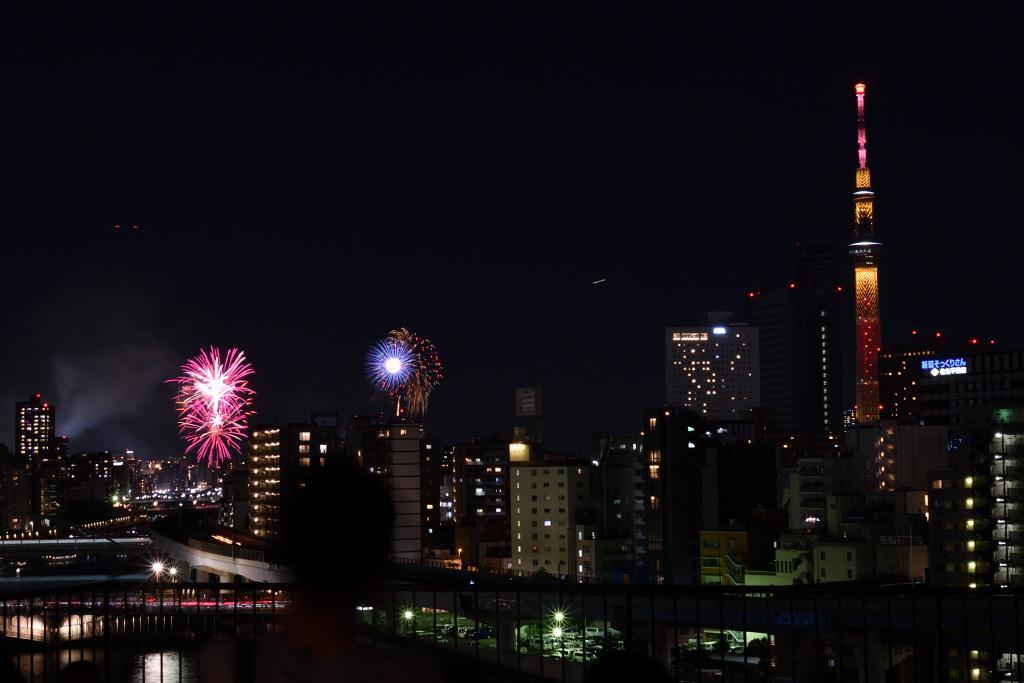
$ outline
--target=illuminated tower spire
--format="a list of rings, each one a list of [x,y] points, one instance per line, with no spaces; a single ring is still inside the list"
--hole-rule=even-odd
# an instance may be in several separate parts
[[[854,263],[856,324],[856,420],[858,424],[871,424],[879,419],[878,356],[881,344],[879,317],[878,259],[881,243],[876,241],[873,211],[874,192],[871,187],[870,171],[867,165],[865,114],[866,84],[856,83],[855,90],[857,105],[858,137],[858,161],[854,197],[854,241],[848,249]]]

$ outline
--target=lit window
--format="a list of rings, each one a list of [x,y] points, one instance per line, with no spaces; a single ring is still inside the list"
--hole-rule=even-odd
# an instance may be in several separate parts
[[[327,445],[325,444],[320,444],[319,446],[319,450],[320,454],[326,454],[327,452]]]
[[[308,457],[300,457],[299,462],[300,466],[306,467],[310,466],[310,458]]]
[[[545,520],[544,522],[544,526],[546,527],[550,527],[552,524],[551,520]]]
[[[299,440],[303,442],[309,442],[311,439],[311,433],[307,431],[303,431],[305,432],[300,432],[299,436]]]
[[[300,444],[298,447],[298,452],[301,454],[308,454],[309,452],[309,445],[307,444]]]

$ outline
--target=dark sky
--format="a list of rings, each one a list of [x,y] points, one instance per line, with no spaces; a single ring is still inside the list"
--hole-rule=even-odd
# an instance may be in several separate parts
[[[772,4],[772,9],[666,10],[561,8],[558,14],[480,8],[394,7],[390,14],[312,12],[286,6],[254,13],[156,3],[97,14],[80,9],[7,18],[0,48],[0,218],[4,226],[2,306],[6,310],[0,368],[0,442],[13,441],[13,400],[38,390],[58,403],[58,424],[78,449],[131,447],[150,456],[179,450],[166,378],[202,345],[241,346],[255,365],[260,417],[295,420],[317,407],[364,413],[383,407],[362,376],[364,350],[400,324],[433,338],[446,362],[446,379],[432,397],[427,430],[446,441],[510,429],[515,386],[542,383],[551,446],[582,450],[595,430],[635,430],[646,405],[662,401],[662,326],[698,321],[708,309],[744,309],[748,288],[779,286],[791,277],[795,241],[849,239],[855,151],[854,81],[868,82],[869,159],[878,196],[876,222],[886,250],[881,274],[883,334],[887,342],[907,340],[910,327],[941,329],[951,336],[995,336],[1008,347],[1024,340],[1020,307],[1021,17],[928,5],[920,11],[829,3]],[[143,225],[140,231],[114,231],[114,223]]]

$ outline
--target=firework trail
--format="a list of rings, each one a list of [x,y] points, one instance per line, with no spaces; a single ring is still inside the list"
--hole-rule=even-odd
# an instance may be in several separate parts
[[[183,364],[180,376],[167,382],[180,385],[175,401],[179,416],[179,433],[186,442],[186,452],[194,452],[199,461],[206,461],[208,466],[215,467],[235,453],[239,453],[247,431],[247,418],[254,413],[250,407],[255,392],[249,387],[247,378],[254,373],[243,352],[232,347],[222,356],[219,348],[211,347]]]

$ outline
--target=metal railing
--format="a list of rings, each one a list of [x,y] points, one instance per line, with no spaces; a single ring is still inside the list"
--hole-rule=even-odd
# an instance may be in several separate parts
[[[367,645],[398,648],[413,643],[442,655],[469,661],[481,671],[480,680],[543,680],[580,681],[604,654],[615,651],[637,653],[657,660],[676,681],[842,681],[931,680],[1022,681],[1024,592],[938,589],[920,585],[883,588],[613,586],[494,581],[483,575],[470,579],[461,573],[451,581],[431,583],[400,581],[376,584],[354,611]],[[286,584],[105,584],[79,589],[28,593],[0,598],[0,634],[27,682],[53,681],[60,667],[82,658],[98,663],[106,681],[196,681],[201,676],[199,650],[214,633],[234,637],[258,636],[279,630],[281,616],[292,609],[295,587]]]

